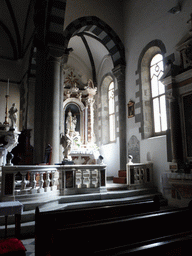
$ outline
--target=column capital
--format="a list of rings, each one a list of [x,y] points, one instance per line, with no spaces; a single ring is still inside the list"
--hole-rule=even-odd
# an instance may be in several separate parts
[[[48,46],[48,50],[47,59],[50,60],[55,60],[61,62],[62,58],[64,54],[64,50],[65,49],[61,48],[51,45]]]
[[[116,78],[120,77],[121,76],[125,76],[125,70],[126,66],[121,64],[117,65],[116,67],[114,67],[112,71]]]

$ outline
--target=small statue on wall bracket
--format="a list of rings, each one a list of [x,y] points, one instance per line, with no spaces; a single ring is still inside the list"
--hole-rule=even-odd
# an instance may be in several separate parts
[[[18,110],[17,110],[15,102],[14,104],[13,102],[12,106],[9,111],[9,118],[11,119],[11,123],[10,130],[15,130],[16,128],[17,114]]]

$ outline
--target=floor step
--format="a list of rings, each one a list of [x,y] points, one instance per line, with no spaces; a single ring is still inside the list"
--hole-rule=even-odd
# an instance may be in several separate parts
[[[119,170],[118,173],[118,177],[126,177],[126,170]]]
[[[127,182],[126,178],[124,177],[114,177],[113,179],[113,183],[126,184]]]
[[[36,206],[40,206],[40,211],[52,211],[57,210],[72,209],[84,207],[102,206],[106,205],[126,203],[133,203],[131,202],[147,199],[152,199],[156,194],[160,199],[161,205],[166,205],[166,200],[162,197],[161,193],[157,192],[157,188],[144,188],[128,190],[126,185],[122,184],[114,184],[112,183],[107,185],[107,189],[110,187],[115,187],[119,188],[124,187],[124,190],[113,191],[109,191],[104,193],[75,195],[57,197],[55,201],[35,202],[22,202],[24,205],[24,211],[21,217],[21,237],[28,238],[34,236],[35,210]],[[8,236],[14,236],[15,228],[15,220],[14,216],[8,216]],[[0,216],[0,238],[3,238],[5,233],[5,218]]]

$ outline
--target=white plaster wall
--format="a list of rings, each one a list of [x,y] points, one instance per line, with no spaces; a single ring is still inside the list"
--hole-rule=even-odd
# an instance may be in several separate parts
[[[166,57],[174,52],[176,56],[176,60],[175,64],[179,64],[179,55],[175,49],[176,45],[189,30],[189,26],[186,22],[190,19],[190,15],[192,8],[192,1],[190,0],[183,1],[182,10],[179,14],[173,14],[167,12],[178,3],[174,0],[166,1],[153,0],[155,1],[147,0],[146,1],[138,0],[130,1],[125,1],[124,10],[125,28],[124,32],[126,57],[126,104],[131,99],[137,102],[139,100],[135,98],[135,94],[139,89],[136,85],[136,81],[139,77],[135,73],[137,66],[139,57],[144,47],[153,40],[159,39],[163,42],[166,48]],[[154,164],[154,182],[160,191],[160,176],[168,167],[166,149],[166,136],[157,137],[152,139],[141,140],[141,136],[139,132],[139,128],[140,124],[135,124],[135,118],[127,119],[127,144],[132,135],[136,135],[140,142],[140,156],[141,162],[146,162],[147,152],[150,152],[152,160]]]
[[[123,0],[88,0],[90,1],[84,0],[69,0],[67,1],[65,17],[64,29],[72,22],[76,19],[81,17],[88,16],[96,16],[112,27],[121,39],[123,42]]]
[[[120,165],[119,146],[119,138],[116,138],[116,141],[105,145],[101,145],[100,148],[100,152],[101,154],[104,158],[104,163],[107,164],[107,176],[118,176],[118,170],[120,169]],[[111,58],[110,55],[105,55],[107,56],[104,56],[99,68],[98,73],[97,79],[98,81],[98,87],[99,97],[101,97],[100,92],[100,87],[103,81],[103,78],[107,75],[112,75],[113,63]],[[115,82],[115,90],[118,90],[117,85]],[[102,127],[102,129],[105,129],[105,127]]]
[[[107,165],[107,177],[116,176],[118,176],[118,170],[120,169],[119,154],[119,138],[117,138],[116,142],[107,144],[100,147],[100,152],[101,154],[104,158],[103,162]]]

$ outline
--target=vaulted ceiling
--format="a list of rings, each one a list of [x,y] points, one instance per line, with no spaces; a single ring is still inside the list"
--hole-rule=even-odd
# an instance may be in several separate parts
[[[34,35],[34,25],[33,21],[34,9],[34,0],[19,0],[15,1],[9,0],[1,0],[0,17],[0,58],[13,60],[17,60],[22,59],[25,55],[30,45],[32,39]]]
[[[36,4],[42,7],[42,2],[33,0],[1,0],[0,17],[0,60],[8,60],[18,62],[20,63],[25,61],[24,65],[30,67],[30,56],[33,44],[32,44],[34,36],[36,32],[34,22],[34,9]],[[116,38],[110,34],[112,30],[108,27],[109,34],[104,31],[93,24],[91,24],[95,32],[92,33],[87,27],[80,30],[77,29],[75,34],[72,34],[66,47],[74,49],[72,55],[81,60],[80,62],[85,64],[85,66],[90,74],[94,82],[96,82],[96,78],[101,64],[104,57],[105,56],[110,54],[114,62],[116,57],[121,50],[114,47],[116,42],[112,38]],[[55,1],[49,2],[53,3],[53,8],[48,10],[48,15],[50,15],[49,21],[50,22],[49,26],[52,31],[46,32],[49,38],[57,43],[57,37],[55,36],[60,29],[60,38],[65,38],[65,35],[60,28],[63,27],[65,12],[65,0]],[[103,37],[109,47],[104,44],[100,38]],[[0,74],[0,80],[4,80],[3,75]],[[107,27],[106,23],[101,26]],[[59,46],[62,47],[61,40]],[[39,17],[41,19],[41,12]],[[70,65],[73,65],[71,61]],[[26,62],[27,59],[28,65]]]

